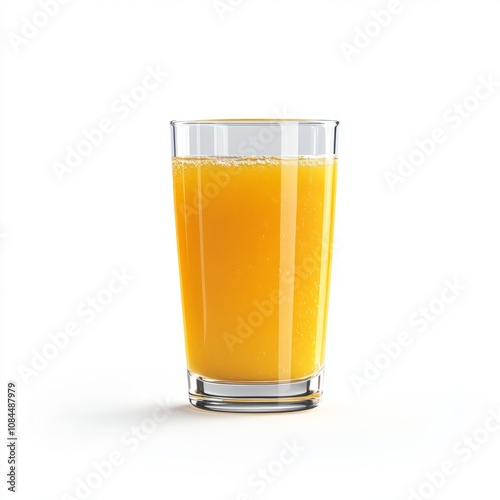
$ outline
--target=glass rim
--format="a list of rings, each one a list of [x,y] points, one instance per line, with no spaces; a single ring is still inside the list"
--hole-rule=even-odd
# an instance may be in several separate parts
[[[288,124],[295,125],[331,125],[338,126],[340,121],[329,119],[313,119],[291,118],[241,118],[229,119],[210,119],[188,120],[173,120],[169,123],[173,126],[180,125],[235,125],[239,126],[244,125],[248,125],[253,126],[261,124],[270,125],[268,124],[284,125]]]

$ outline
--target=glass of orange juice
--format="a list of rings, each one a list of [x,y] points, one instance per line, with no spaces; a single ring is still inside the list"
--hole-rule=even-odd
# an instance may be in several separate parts
[[[336,183],[338,122],[333,120],[300,120],[237,119],[223,120],[172,121],[174,198],[190,402],[198,408],[234,412],[272,412],[302,410],[316,407],[321,400],[332,251]]]

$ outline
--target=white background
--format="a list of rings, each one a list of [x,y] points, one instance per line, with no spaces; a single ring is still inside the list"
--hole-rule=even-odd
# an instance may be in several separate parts
[[[490,411],[499,410],[500,196],[499,134],[500,86],[481,102],[472,98],[481,78],[500,82],[500,3],[493,1],[402,1],[386,27],[373,24],[373,13],[388,8],[388,1],[248,0],[218,12],[211,0],[72,0],[20,45],[23,26],[41,10],[36,0],[2,1],[1,74],[1,194],[2,405],[6,405],[6,380],[18,382],[18,496],[22,500],[84,498],[75,491],[78,479],[99,483],[92,464],[118,452],[123,460],[87,497],[99,499],[216,499],[273,498],[408,499],[412,488],[431,499],[499,498],[500,433],[480,431]],[[198,411],[188,405],[171,186],[169,120],[174,119],[280,116],[340,119],[341,125],[336,231],[324,401],[318,410],[284,415],[226,415]],[[106,117],[115,127],[91,153],[59,182],[52,166]],[[114,271],[124,268],[134,279],[89,325],[75,312],[79,304],[105,287]],[[406,157],[437,128],[442,128],[447,138],[391,191],[386,175],[397,172],[399,155]],[[351,376],[362,377],[367,362],[382,353],[380,343],[392,341],[405,330],[414,341],[358,392]],[[83,330],[35,375],[23,377],[19,370],[72,320]],[[466,287],[453,303],[444,306],[422,334],[409,318],[439,296],[447,278]],[[170,74],[127,115],[116,110],[116,102],[143,80],[148,66]],[[421,485],[448,459],[456,469],[435,492]],[[282,471],[276,463],[286,440],[304,449]],[[270,466],[276,475],[263,491],[248,483],[253,474]],[[169,418],[150,427],[158,400],[168,400]],[[150,431],[137,448],[123,440],[141,424]],[[348,58],[341,48],[361,39],[368,22],[370,38]],[[460,441],[474,432],[484,443],[468,455]],[[465,119],[453,120],[453,107],[465,101],[472,110]],[[6,408],[2,406],[1,443],[5,454]],[[2,478],[1,497],[14,498]],[[1,470],[4,479],[7,458],[2,455]]]

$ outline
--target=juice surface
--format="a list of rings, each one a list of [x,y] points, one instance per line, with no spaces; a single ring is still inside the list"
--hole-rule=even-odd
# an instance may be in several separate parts
[[[173,158],[173,172],[178,248],[188,370],[207,379],[229,381],[277,381],[301,379],[317,373],[323,367],[332,244],[336,179],[336,158],[271,158],[229,157],[225,158]]]

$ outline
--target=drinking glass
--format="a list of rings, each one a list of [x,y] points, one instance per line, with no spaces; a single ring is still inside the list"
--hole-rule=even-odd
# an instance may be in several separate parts
[[[272,412],[302,410],[316,407],[321,400],[332,251],[336,183],[338,122],[333,120],[298,120],[237,119],[233,120],[172,121],[174,199],[190,403],[199,408],[235,412]]]

